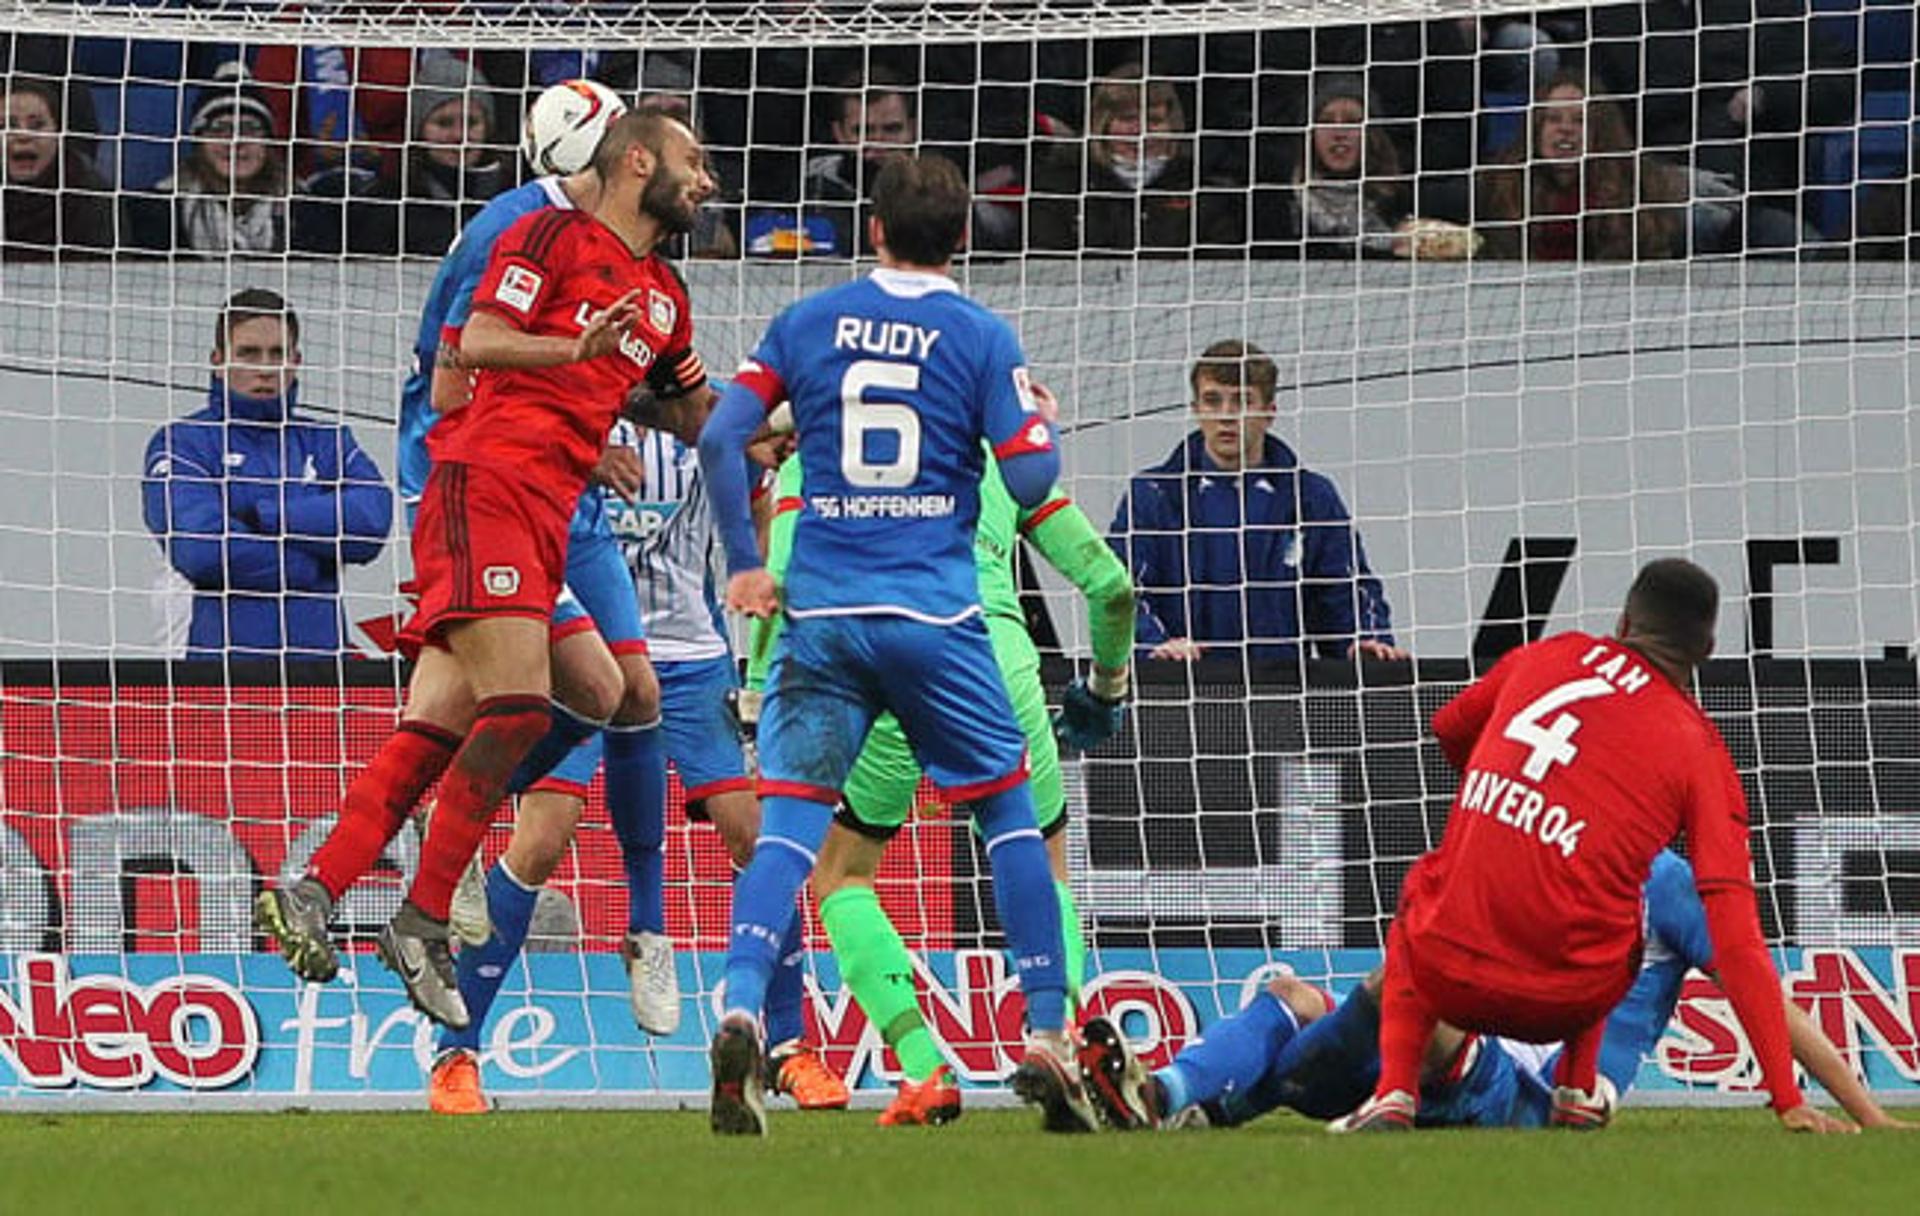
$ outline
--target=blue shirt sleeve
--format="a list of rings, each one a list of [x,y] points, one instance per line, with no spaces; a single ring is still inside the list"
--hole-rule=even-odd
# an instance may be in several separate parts
[[[1712,966],[1713,950],[1704,907],[1699,897],[1691,867],[1671,850],[1663,850],[1655,859],[1645,888],[1648,932],[1657,936],[1679,957],[1692,967],[1707,971]]]
[[[1303,470],[1300,474],[1303,557],[1300,573],[1302,581],[1303,633],[1336,658],[1346,655],[1355,637],[1392,643],[1390,612],[1381,583],[1370,571],[1357,533],[1336,488],[1328,478]]]
[[[1020,507],[1034,507],[1046,500],[1061,471],[1054,429],[1040,417],[1033,399],[1025,356],[1010,326],[996,317],[990,317],[978,395],[983,407],[983,430],[992,445],[1004,485]]]
[[[715,525],[726,551],[730,576],[758,569],[763,565],[752,520],[745,446],[766,419],[767,407],[758,394],[737,379],[729,385],[702,430],[699,441],[701,472],[707,483]]]

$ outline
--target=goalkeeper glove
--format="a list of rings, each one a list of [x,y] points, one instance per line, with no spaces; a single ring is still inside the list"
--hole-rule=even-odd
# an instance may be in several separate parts
[[[1061,744],[1070,751],[1088,751],[1107,741],[1120,729],[1124,719],[1124,702],[1118,699],[1108,700],[1092,690],[1083,677],[1073,681],[1064,691],[1060,707],[1052,716],[1052,726]]]

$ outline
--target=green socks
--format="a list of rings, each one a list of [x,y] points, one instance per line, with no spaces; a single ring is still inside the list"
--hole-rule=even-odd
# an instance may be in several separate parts
[[[843,887],[821,902],[820,913],[844,980],[870,1021],[894,1051],[907,1077],[916,1082],[927,1080],[944,1062],[916,1002],[912,960],[899,934],[882,909],[874,890],[860,886]]]

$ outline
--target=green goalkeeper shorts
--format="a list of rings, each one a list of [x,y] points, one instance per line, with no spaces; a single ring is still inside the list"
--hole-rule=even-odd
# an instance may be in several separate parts
[[[1029,778],[1038,825],[1049,836],[1064,822],[1065,798],[1057,749],[1040,674],[1040,659],[1022,623],[989,617],[989,636],[1019,724],[1028,741]],[[897,720],[889,713],[876,720],[845,786],[844,803],[835,820],[865,836],[887,840],[903,826],[912,810],[922,774]]]

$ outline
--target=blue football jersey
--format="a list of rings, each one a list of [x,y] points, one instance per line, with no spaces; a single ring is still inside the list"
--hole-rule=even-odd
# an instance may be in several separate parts
[[[1636,1078],[1641,1061],[1653,1051],[1672,1019],[1686,977],[1690,970],[1711,968],[1713,951],[1704,907],[1698,895],[1690,865],[1670,850],[1657,855],[1644,888],[1645,930],[1641,974],[1608,1019],[1600,1059],[1600,1070],[1624,1094]]]
[[[881,268],[864,278],[806,297],[777,316],[738,378],[765,401],[791,401],[805,488],[784,583],[785,609],[794,616],[889,614],[938,624],[957,621],[981,610],[972,544],[985,456],[983,437],[1000,457],[1051,450],[1052,434],[1036,413],[1020,343],[1008,323],[965,295],[945,276]]]
[[[426,436],[440,417],[431,404],[431,379],[443,330],[462,327],[468,319],[472,294],[483,278],[496,240],[521,217],[550,206],[570,209],[572,204],[557,177],[543,177],[493,197],[461,232],[443,258],[424,305],[415,345],[413,367],[403,389],[397,440],[397,482],[404,503],[416,503],[424,489],[431,464],[426,445]]]

